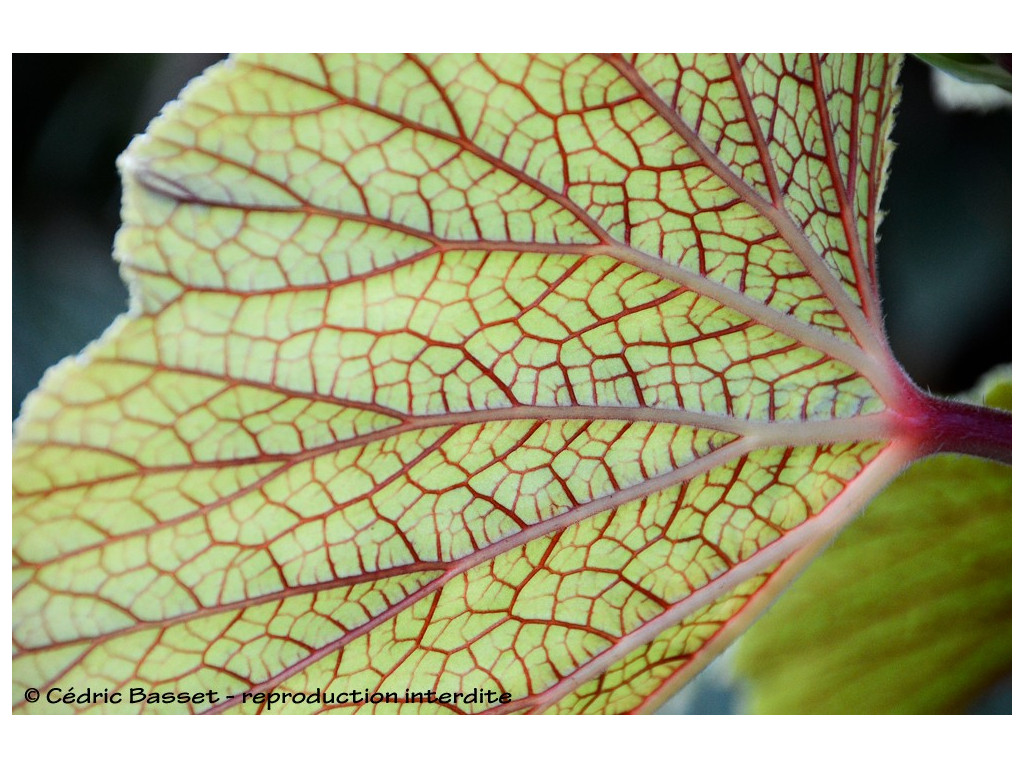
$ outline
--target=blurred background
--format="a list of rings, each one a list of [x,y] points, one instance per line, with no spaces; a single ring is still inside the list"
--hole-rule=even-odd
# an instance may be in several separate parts
[[[114,160],[129,142],[190,79],[223,56],[216,54],[166,54],[162,55],[14,55],[13,64],[13,412],[16,417],[23,400],[48,367],[93,341],[127,305],[127,294],[110,254],[119,219],[120,189]],[[989,111],[951,111],[936,103],[929,66],[908,57],[902,75],[903,92],[893,137],[898,145],[882,207],[888,212],[881,230],[879,266],[886,320],[894,352],[916,382],[936,393],[952,394],[968,389],[992,366],[1010,361],[1011,305],[1011,115],[1008,107]],[[733,712],[737,693],[717,663],[681,698],[667,706],[669,711]]]

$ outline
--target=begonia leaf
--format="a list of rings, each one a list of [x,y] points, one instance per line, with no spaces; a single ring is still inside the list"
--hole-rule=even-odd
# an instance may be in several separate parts
[[[132,293],[132,309],[81,355],[51,369],[18,420],[14,453],[14,694],[16,711],[197,712],[632,712],[649,710],[690,677],[751,621],[805,561],[913,459],[946,448],[1006,458],[1010,430],[1001,417],[932,399],[913,387],[889,352],[881,320],[874,252],[900,59],[888,55],[273,56],[234,57],[194,82],[122,156],[124,222],[114,249]]]

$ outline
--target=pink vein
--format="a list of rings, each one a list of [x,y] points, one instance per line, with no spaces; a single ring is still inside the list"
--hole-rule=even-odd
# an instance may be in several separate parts
[[[781,210],[784,205],[783,198],[776,173],[771,160],[765,137],[755,113],[745,79],[743,78],[741,67],[735,54],[726,54],[727,59],[730,69],[744,112],[745,118],[753,136],[766,182],[770,190],[773,206]]]
[[[745,437],[761,446],[778,444],[805,445],[870,441],[882,439],[891,428],[888,414],[860,415],[843,419],[800,422],[775,422],[753,421],[729,416],[644,407],[579,405],[575,406],[514,406],[498,409],[405,417],[402,423],[340,440],[312,449],[290,454],[266,454],[247,458],[244,463],[273,463],[273,469],[257,481],[211,503],[176,517],[130,532],[134,536],[153,533],[205,515],[252,492],[299,464],[333,453],[378,442],[410,432],[443,427],[451,428],[502,421],[531,420],[569,420],[585,422],[606,421],[661,423],[712,430]],[[133,472],[73,483],[36,494],[23,492],[22,497],[65,491],[144,474],[148,475],[238,465],[240,460],[229,460],[145,467]],[[51,559],[31,561],[32,566],[39,567],[106,546],[109,541],[99,540],[91,544],[63,552]]]
[[[883,132],[889,123],[880,119],[875,121],[872,137],[872,151],[868,176],[869,186],[869,200],[874,203],[867,212],[867,230],[870,234],[875,232],[878,207],[880,205],[879,184],[883,180],[884,168],[885,139]],[[883,60],[883,74],[880,80],[882,90],[879,97],[881,104],[880,114],[891,115],[891,109],[888,103],[892,89],[885,87],[890,77],[890,60],[886,56]],[[870,276],[873,284],[879,284],[876,272],[877,259],[875,241],[872,236],[868,242]]]
[[[674,604],[662,614],[620,639],[615,645],[596,655],[583,665],[540,694],[517,700],[488,712],[497,713],[527,709],[534,713],[542,711],[638,649],[652,642],[663,632],[682,624],[688,616],[724,596],[747,580],[756,576],[807,546],[833,536],[897,475],[914,456],[914,450],[894,443],[885,449],[835,498],[818,514],[761,549],[745,561],[735,565],[703,588]]]
[[[300,209],[213,201],[197,197],[189,191],[175,188],[174,182],[149,169],[125,165],[127,169],[143,187],[154,193],[189,204],[263,212],[303,212],[379,226],[433,243],[438,248],[484,249],[503,250],[551,255],[607,256],[629,264],[712,299],[760,323],[846,364],[863,375],[886,401],[890,402],[897,392],[886,369],[862,348],[777,310],[740,292],[659,258],[616,241],[594,244],[475,240],[453,240],[439,237],[429,232],[368,215],[343,213],[321,208],[297,199]],[[400,265],[396,264],[379,268],[375,273],[386,272]],[[405,259],[400,264],[408,263],[412,259]]]
[[[883,325],[879,316],[874,288],[865,273],[865,261],[854,219],[854,202],[850,194],[848,184],[844,184],[838,162],[834,134],[825,95],[820,58],[811,53],[811,60],[816,106],[826,149],[826,161],[840,210],[840,215],[849,251],[849,259],[853,268],[862,305],[868,313],[868,318],[878,333],[883,332]],[[853,120],[850,139],[851,151],[849,174],[851,180],[855,179],[858,169],[853,163],[856,161],[855,148],[859,143],[859,138],[854,134],[860,97],[859,93],[851,93]],[[857,62],[859,83],[860,60],[859,56]],[[867,236],[872,237],[874,232],[869,232]]]
[[[650,106],[680,135],[711,171],[724,181],[736,194],[771,222],[824,292],[863,348],[880,360],[886,359],[887,355],[883,344],[860,308],[851,300],[836,277],[810,243],[803,232],[784,209],[763,198],[730,168],[679,115],[674,108],[664,102],[654,90],[621,55],[604,57],[637,91]],[[749,129],[756,134],[760,130],[755,120]]]
[[[749,438],[740,438],[682,467],[637,485],[581,505],[570,511],[537,523],[526,529],[474,552],[448,565],[443,575],[418,589],[377,616],[261,683],[248,689],[254,693],[271,689],[317,661],[333,654],[353,640],[366,634],[378,626],[390,620],[425,597],[438,591],[453,578],[518,546],[522,546],[543,536],[556,533],[576,523],[629,502],[677,485],[739,457],[753,449],[753,441]],[[206,711],[205,714],[219,713],[241,702],[233,701],[222,703]]]

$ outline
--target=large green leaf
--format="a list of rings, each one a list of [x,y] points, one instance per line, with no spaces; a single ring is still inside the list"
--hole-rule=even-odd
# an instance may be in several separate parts
[[[82,356],[51,370],[18,421],[15,451],[14,587],[15,702],[22,711],[513,711],[622,712],[649,709],[696,672],[766,604],[800,563],[912,459],[948,444],[985,454],[985,438],[929,430],[956,418],[1000,420],[931,401],[914,388],[891,358],[882,329],[874,264],[878,201],[885,176],[898,60],[888,56],[242,56],[207,72],[123,156],[124,224],[115,248],[133,292],[132,310]],[[189,701],[52,703],[45,693],[73,689],[217,694]],[[444,701],[407,702],[406,691],[445,694]],[[394,695],[398,702],[365,702],[369,694]],[[274,691],[275,703],[244,698]],[[293,700],[321,689],[320,702]]]

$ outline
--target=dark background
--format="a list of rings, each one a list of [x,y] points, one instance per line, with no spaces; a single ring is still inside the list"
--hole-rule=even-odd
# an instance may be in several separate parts
[[[127,295],[110,255],[119,219],[119,182],[113,161],[129,142],[186,82],[222,56],[212,54],[108,55],[14,55],[13,59],[13,413],[47,368],[95,339],[127,305]],[[952,394],[967,389],[990,367],[1010,360],[1011,124],[1009,109],[986,114],[942,112],[933,101],[927,65],[908,58],[902,75],[903,93],[893,136],[898,145],[882,207],[889,212],[881,229],[880,268],[885,313],[895,354],[917,383],[935,392]]]

